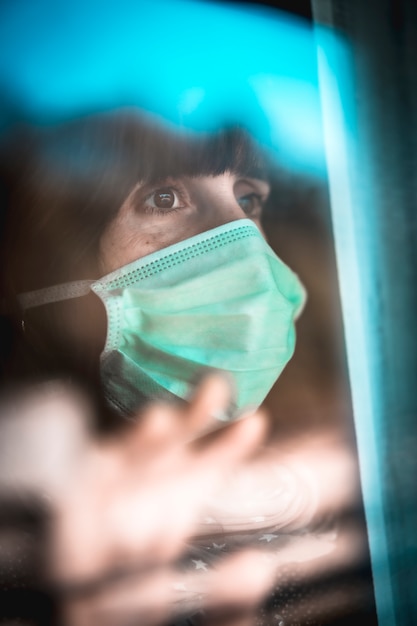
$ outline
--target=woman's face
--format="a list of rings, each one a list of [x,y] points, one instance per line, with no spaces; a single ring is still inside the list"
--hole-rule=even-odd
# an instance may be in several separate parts
[[[245,178],[229,172],[216,176],[169,178],[156,185],[137,185],[125,200],[117,215],[104,232],[100,242],[99,259],[101,275],[104,275],[139,258],[205,231],[235,220],[245,218],[251,219],[261,228],[260,220],[263,205],[268,196],[270,188],[268,183],[259,179]]]

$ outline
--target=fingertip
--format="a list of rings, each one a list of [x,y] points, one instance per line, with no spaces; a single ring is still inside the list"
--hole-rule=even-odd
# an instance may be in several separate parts
[[[225,372],[211,371],[202,378],[200,383],[191,396],[189,402],[189,406],[186,427],[189,429],[197,430],[206,428],[219,422],[226,422],[231,419],[236,395],[235,384],[231,375],[227,375]]]
[[[267,413],[261,409],[249,412],[242,415],[232,424],[235,430],[235,437],[238,438],[239,445],[243,446],[254,447],[261,444],[266,439],[269,428],[269,421]]]
[[[200,437],[195,439],[191,442],[194,452],[200,455],[200,461],[205,462],[209,464],[213,463],[217,466],[234,464],[256,452],[265,439],[268,431],[268,420],[266,414],[262,411],[256,411],[236,421],[212,430]]]
[[[199,399],[210,391],[212,393],[222,401],[229,402],[234,398],[236,390],[233,376],[227,372],[219,370],[206,371],[201,377],[192,394],[189,401],[192,402],[198,401]]]
[[[180,431],[182,421],[179,417],[178,413],[178,408],[161,402],[152,404],[143,413],[140,420],[128,434],[127,439],[130,448],[136,450],[139,448],[150,450],[157,446],[164,445],[168,442],[174,442]]]

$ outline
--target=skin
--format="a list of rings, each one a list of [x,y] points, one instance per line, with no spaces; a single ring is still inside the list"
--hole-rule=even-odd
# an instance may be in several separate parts
[[[258,179],[244,178],[230,172],[217,176],[186,177],[179,179],[169,179],[153,186],[139,185],[134,188],[102,236],[100,247],[100,271],[104,275],[135,260],[200,233],[238,219],[251,218],[261,230],[260,222],[263,204],[267,198],[270,190],[269,183]],[[157,206],[165,200],[167,207]]]

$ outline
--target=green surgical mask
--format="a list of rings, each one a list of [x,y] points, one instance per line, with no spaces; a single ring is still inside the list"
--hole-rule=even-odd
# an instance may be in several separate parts
[[[146,399],[188,398],[199,374],[215,370],[230,373],[235,381],[236,393],[234,412],[260,405],[293,353],[295,342],[294,320],[304,304],[305,292],[297,277],[273,252],[254,223],[247,219],[241,219],[202,233],[139,259],[97,280],[65,284],[20,295],[20,301],[23,308],[83,295],[92,289],[102,301],[107,311],[107,337],[100,364],[102,384],[107,400],[124,415],[132,415]]]

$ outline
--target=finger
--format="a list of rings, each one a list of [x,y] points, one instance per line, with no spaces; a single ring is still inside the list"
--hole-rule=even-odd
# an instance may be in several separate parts
[[[184,422],[185,431],[188,435],[197,436],[208,428],[216,425],[220,422],[229,420],[231,416],[231,406],[233,402],[234,392],[234,383],[232,378],[223,374],[216,373],[205,376],[191,398]]]
[[[180,418],[183,412],[183,408],[181,411],[176,406],[166,403],[157,403],[149,405],[140,418],[140,422],[127,432],[125,439],[121,442],[124,452],[130,457],[134,459],[143,458],[143,454],[151,457],[179,440],[179,437],[182,442],[182,421]]]
[[[220,467],[232,465],[254,453],[265,439],[268,429],[268,418],[265,412],[259,410],[236,421],[217,429],[196,439],[189,444],[189,448],[199,465],[218,470]]]

